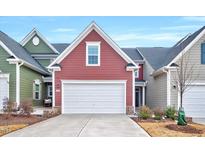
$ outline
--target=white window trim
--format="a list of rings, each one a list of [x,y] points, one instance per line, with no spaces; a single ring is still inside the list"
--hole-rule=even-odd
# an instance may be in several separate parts
[[[135,77],[135,78],[139,78],[139,69],[138,69],[134,71]],[[137,76],[136,74],[137,71]]]
[[[39,80],[34,80],[33,87],[33,100],[37,100],[41,100],[41,81]],[[39,86],[39,98],[37,99],[35,97],[35,91],[36,93],[35,89],[35,85],[38,84]]]
[[[101,58],[100,54],[101,56],[101,50],[100,46],[101,42],[86,42],[86,66],[100,66],[100,56]],[[89,45],[93,45],[98,46],[98,64],[89,64],[88,61],[88,47]]]
[[[52,88],[53,90],[52,85],[48,85],[47,88],[47,95],[48,97],[52,97],[52,95],[50,95],[50,91],[51,93],[50,89],[51,90],[50,88]],[[53,92],[52,93],[53,95]]]

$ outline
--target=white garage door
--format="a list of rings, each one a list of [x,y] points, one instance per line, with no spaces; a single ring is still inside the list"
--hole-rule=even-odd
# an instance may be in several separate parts
[[[183,104],[185,110],[186,116],[195,117],[205,117],[205,86],[201,86],[203,85],[199,86],[190,86],[190,88],[184,93]]]
[[[3,107],[3,99],[4,97],[8,97],[9,96],[8,91],[8,85],[7,78],[1,78],[0,76],[0,109],[4,108]]]
[[[63,89],[62,98],[62,112],[65,113],[125,113],[125,84],[123,83],[63,83],[62,91]]]

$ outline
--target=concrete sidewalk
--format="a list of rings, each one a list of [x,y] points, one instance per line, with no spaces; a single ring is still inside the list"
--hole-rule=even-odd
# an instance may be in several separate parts
[[[33,125],[6,135],[4,136],[11,137],[148,137],[149,135],[138,125],[133,121],[126,115],[115,114],[103,115],[102,114],[96,115],[98,114],[92,115],[74,114],[72,115],[61,115]]]

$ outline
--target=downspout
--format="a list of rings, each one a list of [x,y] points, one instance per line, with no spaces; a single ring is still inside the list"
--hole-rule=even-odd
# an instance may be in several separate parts
[[[16,102],[18,107],[20,103],[20,68],[24,63],[25,62],[21,62],[20,65],[17,61],[16,66]]]

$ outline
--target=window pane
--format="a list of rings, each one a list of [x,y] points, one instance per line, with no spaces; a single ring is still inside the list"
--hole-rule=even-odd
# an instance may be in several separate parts
[[[205,64],[205,44],[202,44],[202,48],[201,51],[202,49],[201,56],[201,60],[202,64]]]
[[[138,77],[138,71],[135,71],[135,77],[139,78]]]
[[[37,84],[35,84],[35,91],[39,91],[39,85]]]
[[[98,56],[89,56],[88,59],[88,63],[91,64],[98,64]]]
[[[39,99],[39,92],[35,92],[35,99]]]
[[[98,46],[88,46],[88,55],[98,55]]]

